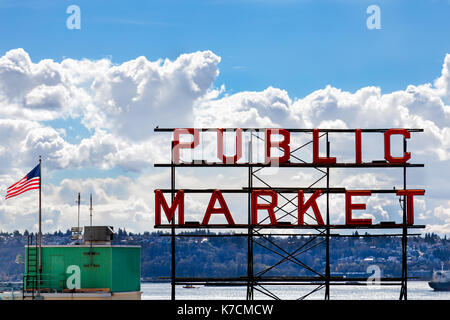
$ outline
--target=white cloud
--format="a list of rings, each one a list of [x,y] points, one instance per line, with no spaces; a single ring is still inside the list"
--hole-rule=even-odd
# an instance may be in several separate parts
[[[28,54],[22,49],[15,49],[7,52],[4,56],[0,58],[0,100],[2,104],[0,115],[15,119],[40,120],[49,120],[68,115],[74,107],[74,102],[79,99],[76,94],[76,89],[65,76],[60,64],[48,59],[39,62],[35,64],[31,60]]]
[[[446,224],[450,224],[450,200],[447,204],[447,206],[445,207],[441,205],[435,208],[434,211],[434,216],[435,216],[446,223]]]
[[[419,186],[435,190],[449,187],[447,179],[442,179],[450,157],[450,54],[446,55],[440,77],[433,82],[407,88],[390,93],[382,93],[379,87],[364,87],[352,93],[330,86],[317,90],[302,98],[292,99],[285,90],[271,87],[259,92],[244,91],[228,95],[224,85],[213,87],[219,72],[218,65],[221,59],[209,50],[180,55],[177,59],[150,61],[143,56],[117,65],[105,58],[97,61],[67,59],[57,62],[48,59],[33,63],[24,49],[14,49],[0,57],[0,134],[0,187],[6,187],[20,177],[36,163],[38,155],[42,155],[46,170],[87,168],[110,169],[118,167],[139,173],[136,179],[121,177],[110,179],[63,180],[57,185],[46,185],[47,197],[45,201],[49,229],[70,227],[74,205],[72,200],[80,190],[94,190],[99,222],[113,221],[132,230],[146,230],[152,227],[153,189],[168,183],[168,174],[143,173],[163,158],[167,161],[170,137],[153,134],[153,127],[246,127],[353,128],[404,127],[425,128],[424,134],[413,134],[410,143],[414,161],[425,162],[425,178],[413,180]],[[333,185],[360,188],[382,188],[397,184],[398,178],[387,173],[360,172],[349,175],[337,169],[331,177]],[[449,222],[448,204],[442,195],[430,193],[416,206],[424,218],[423,211],[435,213],[426,222],[442,231]],[[12,225],[33,226],[35,206],[14,199],[19,202],[0,204],[0,211],[9,213],[0,220],[0,229]],[[379,220],[397,218],[398,204],[395,197],[389,200],[374,196],[368,202],[367,214]],[[341,159],[351,159],[354,155],[353,136],[332,137],[332,155]],[[88,135],[74,142],[71,138],[72,130],[52,124],[44,124],[46,120],[56,120],[71,119],[86,127]],[[281,174],[274,183],[280,185],[288,181],[295,185],[316,179],[316,175],[309,173]],[[377,159],[382,149],[370,148],[371,138],[363,137],[364,157]],[[222,186],[239,185],[243,177],[234,172],[221,177]],[[192,171],[179,180],[202,186],[203,181]],[[189,202],[193,209],[202,209],[204,199],[190,197]],[[335,206],[341,211],[342,201]],[[211,183],[220,178],[212,179],[204,179]]]
[[[53,110],[61,108],[61,106],[67,105],[69,102],[69,94],[67,90],[64,86],[60,85],[52,86],[43,85],[39,85],[33,89],[25,95],[25,107],[32,109],[46,109]]]
[[[444,97],[450,101],[450,54],[447,53],[445,57],[442,69],[441,76],[437,79],[435,81],[435,87],[439,89],[439,94]]]
[[[216,99],[203,100],[197,104],[194,110],[195,120],[196,127],[275,127],[279,126],[283,123],[290,122],[289,109],[292,103],[286,91],[270,87],[261,92],[242,92]]]
[[[152,135],[152,128],[160,123],[166,126],[182,126],[188,121],[192,114],[192,105],[198,99],[206,95],[218,74],[217,64],[221,61],[219,57],[209,51],[183,54],[173,62],[169,60],[152,62],[143,57],[112,67],[104,74],[97,76],[91,86],[93,97],[93,102],[96,106],[96,113],[88,112],[83,120],[89,127],[98,126],[105,128],[118,135],[131,139],[142,140]]]
[[[428,224],[425,229],[424,232],[429,233],[433,233],[442,234],[440,235],[447,234],[447,236],[450,232],[450,223],[446,223],[448,224]]]
[[[107,58],[97,61],[65,59],[60,63],[48,59],[33,63],[28,54],[22,49],[16,49],[7,52],[0,60],[0,101],[2,105],[0,112],[0,127],[10,139],[2,143],[4,156],[14,160],[20,154],[20,158],[37,160],[37,155],[42,154],[46,164],[51,168],[71,168],[83,166],[92,166],[106,169],[118,165],[128,170],[138,171],[150,165],[150,161],[158,154],[157,141],[153,136],[153,127],[160,123],[166,125],[186,125],[185,121],[192,116],[192,105],[197,99],[210,94],[210,88],[218,73],[217,65],[220,61],[219,57],[208,51],[183,54],[174,61],[166,60],[151,62],[144,57],[139,57],[119,65],[113,65]],[[63,119],[69,117],[78,118],[93,134],[76,145],[64,141],[64,133],[49,126],[45,126],[37,121]],[[21,162],[13,164],[11,161],[4,171],[23,166]],[[5,150],[6,145],[14,146],[13,150],[8,147],[9,156]],[[17,149],[18,143],[22,148]]]

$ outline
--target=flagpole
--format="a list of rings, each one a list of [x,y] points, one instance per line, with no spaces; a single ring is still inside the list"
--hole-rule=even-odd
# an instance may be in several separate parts
[[[41,219],[41,177],[42,173],[41,166],[41,156],[39,156],[39,232],[38,236],[39,248],[39,274],[43,273],[42,272],[42,256],[41,252],[42,240]]]

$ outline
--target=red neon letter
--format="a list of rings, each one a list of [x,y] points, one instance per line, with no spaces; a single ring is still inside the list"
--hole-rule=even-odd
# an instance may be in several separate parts
[[[322,163],[327,164],[336,163],[336,158],[334,157],[319,157],[319,129],[313,129],[313,163]]]
[[[355,132],[355,163],[362,163],[362,159],[361,142],[361,129],[356,129]]]
[[[211,215],[212,214],[224,214],[226,218],[229,225],[233,225],[235,224],[233,219],[229,211],[229,210],[220,190],[214,190],[211,196],[210,201],[205,214],[204,218],[202,222],[202,225],[207,225],[210,219]],[[216,202],[216,200],[218,200],[220,205],[220,208],[215,208],[214,206]]]
[[[179,152],[180,154],[180,149],[192,149],[196,147],[198,145],[199,141],[199,134],[198,130],[191,128],[189,129],[175,129],[174,131],[173,152],[173,162],[178,164],[180,161],[179,157],[180,159]],[[181,142],[180,143],[179,138],[181,134],[189,134],[193,135],[193,141],[191,142]]]
[[[265,163],[281,163],[289,161],[290,157],[290,134],[287,130],[281,129],[265,129]],[[284,153],[282,157],[271,157],[271,149],[272,147],[282,148]],[[281,141],[272,142],[271,137],[272,133],[275,134],[279,134],[283,136],[285,140]]]
[[[172,203],[170,209],[161,190],[157,189],[155,192],[155,225],[161,225],[161,205],[169,222],[171,222],[174,217],[175,210],[178,206],[178,224],[184,224],[184,190],[179,190],[176,195]]]
[[[278,200],[277,193],[272,190],[253,190],[252,193],[252,224],[258,224],[257,213],[258,209],[264,209],[268,211],[269,217],[272,225],[276,225],[277,221],[275,216],[274,209],[278,205]],[[258,204],[258,196],[271,196],[272,200],[270,203],[264,204]]]
[[[397,191],[397,195],[402,196],[406,196],[407,198],[407,215],[408,219],[407,223],[412,225],[413,223],[414,225],[414,217],[413,196],[416,195],[424,195],[425,191],[426,190],[399,190]]]
[[[405,129],[389,129],[384,133],[385,147],[385,160],[386,160],[390,163],[405,163],[411,158],[411,154],[409,152],[405,152],[403,157],[393,157],[391,156],[390,139],[391,135],[396,134],[400,134],[404,136],[404,138],[409,139],[410,137],[410,132]]]
[[[242,129],[236,129],[236,152],[235,156],[224,156],[223,151],[223,130],[224,129],[221,128],[217,129],[217,157],[224,163],[229,164],[233,164],[235,163],[241,158],[242,154]]]
[[[371,191],[367,190],[354,190],[350,191],[346,191],[346,224],[349,225],[371,225],[373,220],[369,219],[356,219],[352,218],[352,210],[365,210],[366,208],[366,204],[353,204],[351,201],[352,196],[369,196],[371,195]]]
[[[316,219],[318,225],[324,225],[324,221],[323,220],[320,211],[316,202],[316,199],[321,195],[322,191],[320,190],[315,191],[313,195],[304,203],[304,195],[303,190],[299,190],[298,193],[298,221],[299,225],[303,225],[304,223],[304,215],[310,206],[312,208],[315,215]]]

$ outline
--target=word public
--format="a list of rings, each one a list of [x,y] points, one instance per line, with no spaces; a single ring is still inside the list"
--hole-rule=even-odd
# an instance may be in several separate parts
[[[288,162],[290,158],[290,131],[283,129],[265,129],[265,157],[266,163],[281,163]],[[278,193],[270,189],[255,189],[251,190],[251,225],[263,225],[258,223],[258,217],[263,210],[270,218],[268,225],[277,226],[276,209],[278,205]],[[185,192],[181,189],[175,193],[170,207],[165,198],[162,190],[158,189],[155,192],[155,226],[162,226],[161,219],[163,210],[169,224],[175,217],[175,212],[179,213],[176,225],[185,225],[184,208]],[[305,225],[304,216],[310,208],[313,212],[318,226],[324,226],[324,220],[318,205],[317,200],[325,191],[317,189],[313,191],[297,190],[297,222],[300,226]],[[354,197],[371,197],[372,190],[345,190],[345,225],[372,225],[372,219],[361,219],[353,217],[353,210],[366,210],[366,204],[361,202],[355,203]],[[224,217],[228,225],[232,226],[236,224],[221,191],[217,189],[212,191],[210,199],[202,220],[201,225],[210,226],[209,222],[212,215],[220,215]],[[199,131],[195,129],[174,129],[173,151],[173,163],[179,163],[179,155],[180,149],[194,149],[199,143]],[[391,146],[390,142],[393,135],[401,135],[406,139],[410,139],[410,132],[406,129],[389,129],[384,132],[384,155],[387,164],[399,164],[406,163],[411,157],[411,153],[404,151],[402,156],[394,158],[391,154]],[[231,156],[225,156],[223,150],[223,129],[218,128],[217,133],[217,157],[225,164],[235,164],[242,156],[242,129],[235,129],[236,141],[235,154]],[[424,196],[426,190],[420,189],[410,189],[402,190],[396,190],[396,196],[404,196],[407,212],[407,225],[414,225],[414,196]],[[336,164],[336,157],[319,157],[319,129],[312,129],[313,137],[312,141],[313,147],[312,164]],[[355,164],[362,164],[361,145],[361,129],[355,129]],[[191,142],[180,142],[180,135],[191,135],[193,138]],[[271,154],[271,148],[277,148],[283,150],[283,154],[277,157]],[[281,135],[284,139],[275,141],[271,139],[274,134]],[[305,193],[311,193],[308,199]],[[264,202],[260,201],[263,196]]]
[[[265,163],[270,164],[279,164],[289,162],[291,154],[290,141],[290,132],[285,129],[265,129]],[[172,152],[173,156],[173,163],[180,164],[180,149],[194,149],[199,145],[200,139],[200,134],[199,130],[192,128],[187,129],[174,129],[174,133],[173,148]],[[217,158],[225,164],[235,164],[242,156],[242,137],[243,129],[238,128],[234,131],[236,136],[235,153],[232,157],[224,155],[224,129],[218,127],[217,132]],[[384,132],[384,157],[388,164],[397,164],[406,163],[411,157],[411,152],[404,152],[402,157],[395,157],[391,155],[391,137],[394,135],[401,135],[406,139],[410,139],[410,132],[406,129],[390,129]],[[312,155],[312,164],[332,164],[336,163],[336,157],[323,157],[319,156],[319,129],[312,129],[312,142],[313,146]],[[362,156],[361,129],[355,129],[355,164],[362,164]],[[274,147],[283,151],[283,155],[278,157],[272,156],[271,151]],[[192,142],[180,142],[180,135],[192,135]],[[272,141],[274,135],[282,136],[282,140]]]

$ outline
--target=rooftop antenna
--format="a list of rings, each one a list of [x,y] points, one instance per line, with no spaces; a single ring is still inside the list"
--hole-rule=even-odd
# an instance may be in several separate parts
[[[90,215],[90,266],[93,266],[93,257],[92,246],[93,238],[92,231],[93,233],[92,222],[92,215],[93,211],[92,200],[92,194],[90,194],[90,209],[89,207]]]
[[[76,241],[81,240],[82,236],[82,228],[80,228],[80,208],[81,202],[80,193],[78,193],[77,203],[78,207],[78,214],[77,227],[72,227],[71,229],[72,235],[71,239]],[[75,242],[75,244],[78,244],[78,242]]]
[[[79,230],[80,226],[80,193],[78,193],[78,220],[77,227]]]
[[[90,221],[91,233],[92,231],[92,214],[93,210],[92,203],[92,194],[90,194],[90,209],[89,207],[90,213]]]

